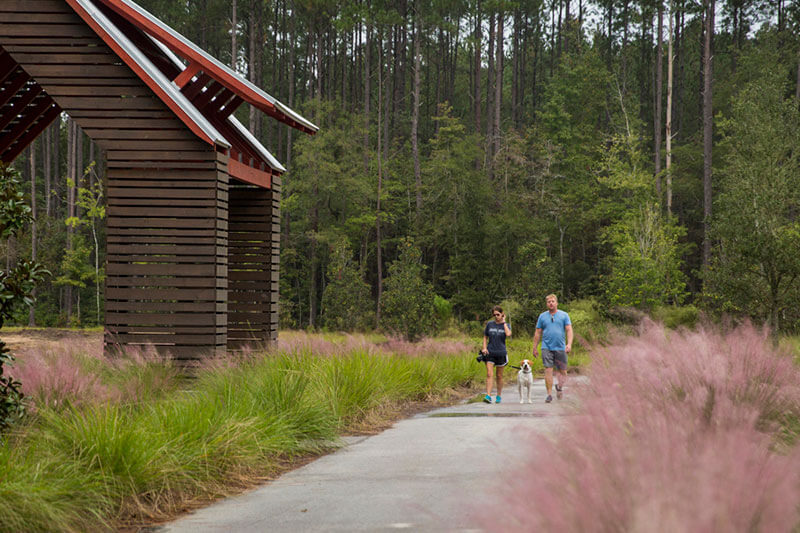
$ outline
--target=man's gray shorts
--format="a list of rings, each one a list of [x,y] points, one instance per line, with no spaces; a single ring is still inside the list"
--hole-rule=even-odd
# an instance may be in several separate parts
[[[559,370],[567,370],[567,356],[565,350],[550,350],[543,348],[541,349],[543,365],[546,368],[551,368],[555,367]]]

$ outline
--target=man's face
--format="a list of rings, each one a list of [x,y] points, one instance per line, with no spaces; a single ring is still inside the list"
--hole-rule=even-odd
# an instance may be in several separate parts
[[[557,299],[552,297],[546,299],[546,303],[548,310],[552,312],[553,311],[557,310]]]

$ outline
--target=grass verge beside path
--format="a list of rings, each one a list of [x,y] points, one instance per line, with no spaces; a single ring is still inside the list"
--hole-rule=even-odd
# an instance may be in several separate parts
[[[35,413],[0,445],[0,531],[95,531],[165,519],[199,502],[222,496],[284,471],[289,463],[331,450],[339,434],[368,431],[401,413],[409,403],[442,400],[459,388],[482,380],[483,370],[469,354],[469,344],[430,341],[425,350],[393,341],[391,348],[359,337],[342,337],[332,340],[302,334],[265,356],[252,354],[241,359],[220,361],[200,372],[189,388],[181,386],[166,362],[145,358],[136,363],[107,362],[113,367],[97,372],[101,359],[87,353],[71,355],[75,374],[90,369],[99,377],[92,382],[73,378],[81,386],[55,393],[41,386],[32,394]],[[69,377],[64,358],[29,356],[25,364],[60,361],[57,371]],[[48,374],[44,371],[21,367],[31,376]],[[129,378],[124,384],[114,374],[114,368]],[[147,392],[137,397],[136,390]]]

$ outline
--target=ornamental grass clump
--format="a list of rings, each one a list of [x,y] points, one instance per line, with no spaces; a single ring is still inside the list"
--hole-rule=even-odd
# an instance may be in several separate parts
[[[197,501],[224,496],[281,472],[296,459],[336,448],[340,433],[372,430],[398,414],[403,402],[446,394],[448,390],[475,380],[480,370],[467,353],[449,356],[435,353],[411,355],[387,353],[365,337],[340,336],[327,339],[302,333],[292,349],[255,352],[220,358],[201,366],[192,380],[179,380],[168,362],[147,354],[129,354],[109,359],[76,343],[63,343],[64,350],[43,351],[28,358],[29,382],[57,388],[59,402],[42,392],[33,392],[38,408],[0,447],[0,531],[99,531],[165,519]],[[63,377],[96,376],[84,386]],[[335,342],[366,347],[362,349],[343,349]],[[43,379],[50,371],[61,376],[51,381]]]
[[[23,382],[23,390],[35,409],[60,406],[110,402],[119,403],[137,402],[144,398],[150,399],[174,389],[179,383],[179,370],[168,359],[152,350],[127,349],[110,358],[104,356],[102,344],[84,339],[62,339],[57,343],[21,349],[16,372]]]
[[[800,452],[794,445],[800,411],[800,370],[787,355],[774,350],[767,333],[748,325],[723,333],[704,326],[695,332],[671,332],[658,325],[648,324],[637,338],[619,339],[608,346],[596,349],[588,385],[574,387],[581,408],[552,440],[531,436],[526,447],[531,460],[499,489],[509,512],[503,514],[501,530],[536,529],[575,531],[789,531],[800,522]]]

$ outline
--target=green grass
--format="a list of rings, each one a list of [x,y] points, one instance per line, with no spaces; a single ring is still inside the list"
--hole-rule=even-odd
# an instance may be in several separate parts
[[[252,479],[273,474],[289,459],[311,453],[321,453],[336,446],[338,435],[360,424],[386,406],[435,397],[454,387],[481,381],[484,369],[468,354],[443,356],[433,353],[412,357],[355,351],[341,354],[277,353],[201,372],[188,390],[175,387],[160,394],[147,392],[138,401],[119,404],[84,403],[41,408],[0,447],[0,531],[79,531],[112,529],[125,522],[138,522],[169,516],[191,499],[217,497]],[[134,382],[161,382],[140,369],[121,372]]]

